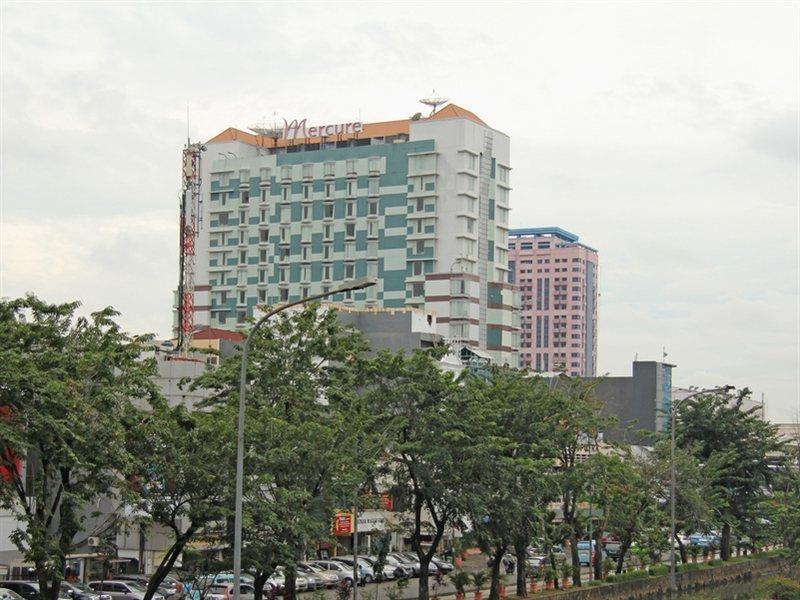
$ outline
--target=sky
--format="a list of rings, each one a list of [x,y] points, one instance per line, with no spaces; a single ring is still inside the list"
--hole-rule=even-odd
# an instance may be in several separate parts
[[[435,90],[512,137],[512,226],[560,226],[600,252],[599,372],[627,376],[634,358],[673,362],[675,385],[748,387],[765,398],[768,417],[779,422],[800,417],[800,306],[799,301],[800,155],[800,3],[795,2],[323,3],[25,3],[0,2],[0,296],[15,297],[30,291],[51,302],[80,299],[86,311],[113,305],[128,331],[170,334],[172,295],[178,276],[178,205],[181,148],[187,138],[208,139],[231,125],[241,128],[274,114],[326,122],[394,120],[425,109],[417,101]]]

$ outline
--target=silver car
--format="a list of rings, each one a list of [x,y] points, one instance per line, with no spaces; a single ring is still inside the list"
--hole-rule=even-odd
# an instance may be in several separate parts
[[[90,588],[105,595],[109,595],[112,600],[143,600],[146,593],[146,587],[134,581],[111,580],[109,581],[93,581],[88,584]],[[163,594],[157,593],[153,595],[153,600],[165,600]]]
[[[311,564],[316,565],[328,571],[335,573],[338,577],[340,582],[345,580],[351,584],[353,583],[353,569],[345,564],[331,560],[315,560]]]
[[[215,584],[208,587],[205,592],[205,600],[231,600],[234,596],[234,588],[233,584]],[[240,594],[239,596],[241,600],[254,600],[254,587],[248,584],[240,584]]]

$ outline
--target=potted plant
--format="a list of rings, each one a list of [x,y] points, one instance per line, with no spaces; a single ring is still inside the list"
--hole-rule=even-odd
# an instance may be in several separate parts
[[[529,591],[534,594],[537,590],[537,581],[540,575],[538,569],[532,570],[528,573],[529,580],[530,578]]]
[[[465,596],[465,589],[471,579],[468,573],[462,570],[456,570],[448,576],[451,582],[454,586],[456,590],[456,600],[464,600]]]
[[[482,600],[482,593],[481,588],[485,583],[488,577],[487,573],[482,570],[471,574],[473,584],[475,585],[475,591],[474,600]]]
[[[552,590],[554,586],[554,582],[556,578],[556,571],[551,567],[547,568],[544,574],[545,586],[545,590]]]
[[[569,586],[569,580],[572,575],[573,571],[572,565],[565,563],[561,566],[562,588],[565,589]]]

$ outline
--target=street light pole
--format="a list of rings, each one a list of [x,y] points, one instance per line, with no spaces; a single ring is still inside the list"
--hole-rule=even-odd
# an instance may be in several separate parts
[[[276,314],[294,306],[303,304],[344,292],[358,290],[375,285],[376,279],[372,277],[367,277],[354,280],[344,284],[333,290],[290,302],[277,307],[263,315],[255,324],[246,337],[242,353],[239,388],[237,431],[237,457],[236,470],[235,503],[234,544],[233,569],[234,573],[233,590],[233,600],[240,600],[242,529],[243,477],[245,401],[247,378],[247,362],[251,340],[258,329]]]
[[[669,585],[670,599],[674,600],[677,593],[675,548],[676,526],[675,506],[676,502],[675,438],[676,411],[677,407],[690,399],[703,394],[711,394],[730,391],[734,387],[727,385],[723,387],[697,391],[674,403],[670,401],[670,541],[670,562]]]

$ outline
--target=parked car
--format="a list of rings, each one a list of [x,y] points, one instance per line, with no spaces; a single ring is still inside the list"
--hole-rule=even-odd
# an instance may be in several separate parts
[[[353,571],[352,567],[340,562],[333,560],[324,560],[320,559],[312,562],[311,565],[316,565],[323,569],[336,573],[339,578],[339,581],[348,581],[352,586],[353,580]]]
[[[325,587],[335,587],[339,582],[339,577],[336,572],[330,571],[316,565],[309,563],[298,563],[298,569],[305,568],[309,570],[317,576],[321,578]]]
[[[432,559],[432,564],[435,564],[438,570],[445,574],[452,572],[456,568],[453,564],[441,558],[434,556]]]
[[[18,580],[2,581],[2,587],[15,593],[20,596],[25,600],[41,600],[39,582]],[[70,597],[64,592],[59,589],[59,597],[68,600]]]
[[[414,575],[413,568],[406,563],[400,561],[396,558],[388,554],[385,558],[385,562],[386,564],[395,568],[396,577],[399,579],[412,577]]]
[[[65,596],[70,598],[73,600],[111,600],[109,595],[100,594],[93,590],[87,585],[81,582],[73,581],[62,581],[60,585],[61,589],[61,596]]]
[[[376,581],[387,581],[396,579],[398,576],[396,567],[395,567],[384,560],[384,564],[379,577],[376,573]],[[373,571],[377,573],[377,556],[364,556],[359,558],[369,563]]]
[[[577,546],[580,566],[588,566],[595,563],[598,558],[597,542],[594,540],[584,540],[578,541]],[[599,559],[601,560],[605,557],[605,553],[601,547]]]
[[[234,596],[234,588],[233,584],[215,584],[208,587],[205,592],[205,600],[231,600]],[[252,585],[242,583],[239,588],[239,596],[240,600],[254,600],[254,593],[255,589]]]
[[[158,585],[158,592],[164,596],[168,600],[176,600],[182,595],[183,586],[174,578],[168,576]],[[113,576],[115,580],[130,581],[138,583],[146,589],[148,586],[150,578],[146,575],[140,574],[121,574]]]
[[[326,581],[309,567],[304,565],[302,562],[296,565],[297,573],[306,578],[308,582],[308,590],[314,590],[320,589],[326,587]]]
[[[608,540],[603,543],[602,547],[605,552],[606,556],[614,560],[618,560],[621,552],[621,543],[616,540]]]
[[[147,588],[134,581],[116,580],[111,580],[107,581],[93,581],[88,584],[93,590],[101,592],[110,596],[112,600],[143,600]],[[155,593],[152,600],[165,600],[161,593]]]
[[[690,545],[705,548],[713,546],[719,547],[721,538],[713,533],[705,534],[696,533],[689,536],[689,541]]]
[[[358,561],[359,571],[360,575],[363,579],[364,583],[371,583],[376,580],[376,576],[372,564],[362,556],[359,556]],[[344,555],[335,557],[336,561],[342,562],[348,565],[352,568],[354,561],[354,557],[350,555]]]
[[[0,600],[24,600],[24,598],[18,594],[18,593],[6,588],[0,587]]]

